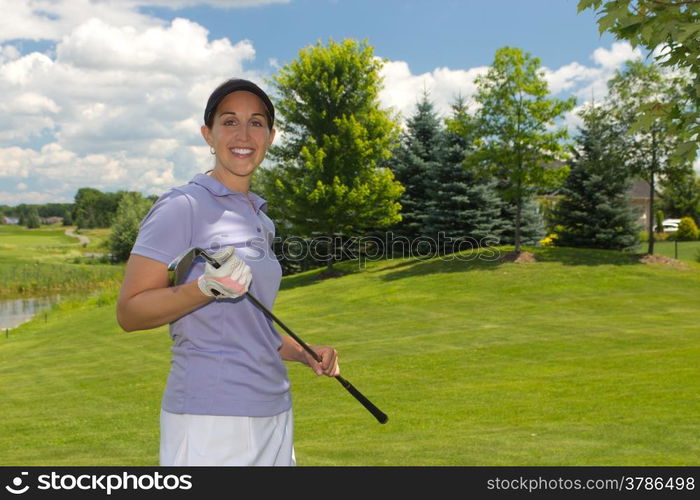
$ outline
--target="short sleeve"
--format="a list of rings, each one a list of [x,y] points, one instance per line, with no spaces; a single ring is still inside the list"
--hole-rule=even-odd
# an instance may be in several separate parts
[[[190,246],[192,227],[192,210],[190,201],[187,195],[177,190],[171,190],[159,198],[141,222],[139,232],[131,253],[149,258],[163,263],[168,264]]]

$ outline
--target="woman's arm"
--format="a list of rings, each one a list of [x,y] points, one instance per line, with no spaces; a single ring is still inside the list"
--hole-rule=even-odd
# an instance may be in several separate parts
[[[117,304],[117,321],[124,330],[129,331],[152,329],[171,322],[200,307],[214,299],[203,294],[200,290],[196,280],[189,283],[173,287],[169,287],[167,268],[166,264],[138,255],[132,254],[127,262],[124,279]]]
[[[308,365],[318,375],[336,376],[340,374],[338,362],[338,356],[336,350],[329,346],[316,346],[310,345],[309,347],[321,356],[322,362],[320,363],[313,359],[292,337],[282,334],[282,345],[279,350],[281,358],[285,361],[296,361]]]

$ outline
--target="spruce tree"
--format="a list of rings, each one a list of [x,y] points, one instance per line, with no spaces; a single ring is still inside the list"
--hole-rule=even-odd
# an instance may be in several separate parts
[[[425,218],[428,210],[430,184],[434,172],[439,165],[436,155],[440,147],[441,123],[432,103],[429,99],[427,92],[424,92],[414,114],[407,120],[405,128],[401,135],[401,142],[395,153],[390,165],[396,179],[403,185],[405,189],[399,201],[401,205],[401,222],[392,228],[393,233],[410,239],[418,237],[424,233]]]
[[[584,124],[577,139],[571,171],[561,190],[563,197],[554,210],[554,218],[558,227],[556,245],[564,246],[611,249],[625,249],[637,245],[640,228],[636,222],[636,217],[630,204],[628,194],[631,183],[630,170],[624,167],[624,151],[619,139],[622,133],[618,122],[610,120],[605,108],[591,107],[581,113]]]
[[[441,131],[437,148],[435,154],[436,164],[429,177],[426,210],[422,233],[437,238],[440,232],[452,241],[452,249],[456,250],[461,247],[459,243],[469,239],[469,243],[490,244],[485,240],[490,237],[494,243],[499,234],[501,200],[494,188],[494,182],[487,179],[479,179],[474,171],[464,167],[464,158],[473,148],[476,128],[474,119],[467,112],[464,100],[460,96],[452,106],[452,116],[446,120],[446,128]],[[449,247],[440,250],[450,251]]]

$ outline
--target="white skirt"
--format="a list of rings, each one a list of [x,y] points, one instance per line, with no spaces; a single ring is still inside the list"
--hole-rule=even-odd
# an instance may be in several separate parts
[[[269,417],[216,416],[210,415],[174,414],[161,409],[160,426],[160,466],[296,466],[293,444],[293,421],[292,408],[281,414]]]

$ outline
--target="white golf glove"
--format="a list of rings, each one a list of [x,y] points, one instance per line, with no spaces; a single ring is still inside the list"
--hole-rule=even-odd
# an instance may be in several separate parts
[[[220,250],[213,255],[214,259],[221,264],[218,269],[206,262],[204,274],[198,278],[198,285],[200,289],[205,295],[217,298],[235,298],[245,294],[248,290],[252,277],[252,273],[250,267],[242,260],[234,255],[234,247],[230,246]]]

